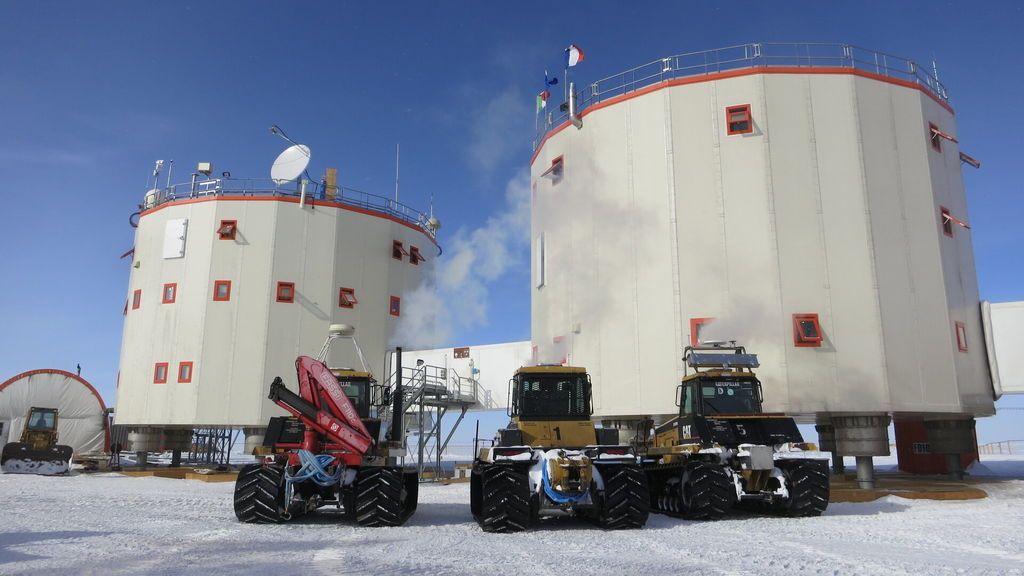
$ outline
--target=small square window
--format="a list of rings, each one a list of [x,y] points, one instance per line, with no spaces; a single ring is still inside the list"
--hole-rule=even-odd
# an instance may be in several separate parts
[[[552,160],[550,167],[546,171],[541,174],[541,177],[547,178],[556,184],[561,181],[564,173],[564,156],[559,156]]]
[[[400,297],[394,296],[390,296],[390,314],[397,317],[400,316],[401,310],[401,301]]]
[[[739,106],[726,107],[727,131],[728,135],[753,133],[753,125],[750,105],[741,105]]]
[[[168,369],[168,363],[156,363],[154,371],[154,384],[163,384],[167,383]]]
[[[139,308],[141,303],[141,299],[142,289],[137,289],[133,292],[132,303],[132,309],[134,310]]]
[[[410,246],[409,254],[410,258],[410,263],[414,265],[418,265],[418,263],[424,260],[419,251],[418,247],[414,246]]]
[[[930,144],[932,149],[937,152],[942,152],[942,141],[941,132],[935,124],[929,122],[929,130]]]
[[[690,345],[695,346],[701,344],[704,340],[703,334],[706,328],[714,319],[713,317],[704,317],[702,318],[691,318],[690,323]]]
[[[968,345],[966,333],[966,328],[964,322],[955,321],[955,327],[958,350],[961,352],[968,352]]]
[[[344,308],[354,308],[358,301],[356,298],[354,289],[342,287],[339,292],[339,307]]]
[[[820,347],[822,343],[823,339],[817,314],[793,314],[794,343],[796,347]]]
[[[177,383],[191,383],[193,371],[193,362],[180,362],[178,368]]]
[[[295,295],[294,283],[288,282],[278,282],[276,292],[276,301],[284,303],[293,303]]]
[[[952,237],[954,236],[953,219],[951,214],[948,209],[944,207],[940,207],[941,224],[943,232],[946,236]]]
[[[392,255],[393,259],[401,261],[406,253],[402,242],[397,240],[393,241]]]
[[[225,280],[218,280],[214,282],[213,301],[229,301],[231,294],[231,281]]]
[[[168,283],[163,285],[162,303],[167,304],[174,303],[176,300],[176,283]]]
[[[219,239],[224,240],[236,240],[237,224],[237,220],[221,220],[217,232]]]

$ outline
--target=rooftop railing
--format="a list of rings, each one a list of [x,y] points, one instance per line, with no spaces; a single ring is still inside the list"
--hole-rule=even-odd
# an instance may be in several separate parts
[[[165,203],[184,199],[216,197],[285,197],[302,198],[302,181],[279,184],[269,179],[235,178],[213,178],[173,185],[147,193],[143,209],[148,210]],[[435,234],[428,224],[429,216],[395,200],[385,197],[342,186],[328,187],[325,183],[305,180],[305,199],[335,202],[358,208],[382,213],[417,227],[434,239]]]
[[[856,69],[919,84],[938,99],[948,101],[946,89],[929,70],[906,58],[847,44],[811,43],[751,43],[666,57],[599,80],[588,85],[578,85],[579,111],[606,100],[663,82],[680,78],[701,76],[742,69],[780,67],[814,68],[833,67]],[[537,136],[534,142],[535,150],[548,132],[569,119],[567,111],[549,112],[537,118]]]

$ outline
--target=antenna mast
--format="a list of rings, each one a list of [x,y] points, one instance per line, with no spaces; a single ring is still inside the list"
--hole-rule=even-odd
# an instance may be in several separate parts
[[[396,142],[396,167],[395,190],[395,202],[397,203],[399,199],[399,170],[400,148],[400,144]]]

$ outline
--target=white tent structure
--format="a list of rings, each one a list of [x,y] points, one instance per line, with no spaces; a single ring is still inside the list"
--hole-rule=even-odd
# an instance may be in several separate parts
[[[71,446],[76,454],[105,451],[109,442],[106,407],[100,395],[90,383],[73,373],[55,369],[40,369],[19,374],[0,384],[0,445],[19,441],[30,407],[54,408],[58,409],[58,444]]]

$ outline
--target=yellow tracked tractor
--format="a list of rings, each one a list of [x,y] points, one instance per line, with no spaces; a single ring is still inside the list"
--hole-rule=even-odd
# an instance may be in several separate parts
[[[818,516],[828,505],[830,488],[826,455],[819,452],[814,444],[805,442],[794,420],[786,415],[762,413],[761,383],[752,370],[758,366],[757,356],[732,343],[687,347],[684,352],[685,364],[695,372],[685,375],[677,389],[678,416],[663,423],[649,433],[650,421],[636,435],[646,440],[638,446],[650,487],[652,508],[659,512],[695,519],[718,519],[736,505],[791,516]]]
[[[73,455],[73,449],[69,446],[57,444],[58,438],[57,428],[58,420],[58,410],[53,408],[31,407],[19,442],[12,442],[5,445],[0,456],[0,465],[5,473],[22,473],[46,475],[66,474],[70,468],[70,461]]]
[[[639,528],[646,524],[649,508],[647,483],[631,446],[618,444],[618,430],[596,429],[591,420],[591,382],[585,368],[563,366],[521,367],[510,381],[509,427],[499,430],[493,446],[481,448],[475,458],[471,479],[471,511],[483,530],[490,532],[512,532],[524,530],[542,516],[576,514],[608,529]]]

